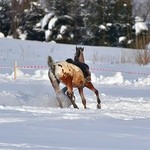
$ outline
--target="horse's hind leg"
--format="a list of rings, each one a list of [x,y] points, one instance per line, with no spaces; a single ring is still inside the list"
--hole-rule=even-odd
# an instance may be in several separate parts
[[[63,107],[61,99],[61,94],[55,94],[58,96],[56,97],[59,104],[59,107],[62,108],[63,108]]]
[[[61,100],[61,94],[59,86],[59,84],[58,80],[54,79],[53,80],[50,78],[51,83],[55,91],[57,100],[59,104],[60,108],[64,108],[63,107]]]
[[[79,93],[82,100],[82,103],[85,109],[86,109],[86,101],[85,97],[83,93],[83,88],[78,88]]]
[[[57,100],[59,104],[60,108],[64,108],[63,107],[61,99],[61,93],[58,81],[54,80],[52,81],[51,81],[55,91]]]
[[[93,91],[95,94],[97,98],[97,109],[101,109],[101,100],[100,99],[98,90],[95,88],[91,82],[87,82],[85,86],[89,89]]]
[[[71,86],[67,86],[67,95],[69,98],[74,108],[75,108],[79,109],[76,103],[75,103],[73,91],[73,87]]]

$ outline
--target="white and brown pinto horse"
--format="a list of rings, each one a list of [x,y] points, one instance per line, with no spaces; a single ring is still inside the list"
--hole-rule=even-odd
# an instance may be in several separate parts
[[[68,96],[74,108],[78,108],[77,104],[75,102],[73,92],[73,88],[77,88],[81,97],[83,105],[86,110],[86,100],[83,92],[83,88],[86,87],[91,90],[96,94],[97,100],[97,108],[100,109],[101,107],[101,102],[99,97],[99,93],[97,89],[95,89],[95,88],[91,82],[92,81],[89,81],[87,82],[81,69],[75,65],[67,62],[66,61],[54,62],[51,56],[48,56],[48,62],[49,70],[48,75],[52,85],[55,91],[57,96],[58,96],[58,100],[60,107],[63,107],[61,101],[61,100],[58,95],[62,93],[61,92],[59,85],[60,82],[66,85],[67,92],[67,96]],[[76,55],[78,50],[80,49],[76,48]],[[82,50],[81,54],[83,52]]]

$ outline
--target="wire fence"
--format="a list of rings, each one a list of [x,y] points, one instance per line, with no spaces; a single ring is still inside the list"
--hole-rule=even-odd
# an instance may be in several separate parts
[[[28,66],[19,66],[17,65],[17,61],[15,61],[14,64],[14,66],[0,65],[0,69],[13,69],[14,73],[14,78],[16,81],[17,75],[17,69],[22,69],[20,70],[27,69],[47,69],[50,67],[46,66],[36,65],[38,66],[34,65]],[[140,75],[149,76],[150,74],[150,73],[137,72],[131,71],[127,71],[116,69],[102,68],[91,67],[90,70],[92,72],[119,72],[127,74]]]

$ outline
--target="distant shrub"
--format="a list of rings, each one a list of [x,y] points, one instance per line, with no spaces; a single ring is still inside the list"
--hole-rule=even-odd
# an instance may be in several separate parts
[[[140,50],[134,49],[122,49],[120,53],[121,54],[117,54],[117,52],[115,57],[114,55],[110,53],[110,56],[109,54],[107,55],[103,54],[105,55],[100,55],[97,53],[93,53],[92,58],[92,62],[94,63],[98,63],[98,62],[102,63],[103,62],[107,62],[113,64],[126,64],[128,63],[142,65],[146,65],[150,63],[150,50],[142,50],[138,49]]]
[[[148,65],[146,64],[150,63],[150,51],[148,50],[140,50],[138,51],[137,52],[135,58],[136,63],[138,63],[140,65]]]

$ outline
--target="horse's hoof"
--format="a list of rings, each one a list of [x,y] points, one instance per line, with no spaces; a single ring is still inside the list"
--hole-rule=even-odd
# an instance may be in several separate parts
[[[77,106],[74,108],[79,109],[79,107]]]
[[[101,109],[101,105],[99,104],[97,104],[97,109]]]
[[[74,107],[76,109],[80,109],[78,107]]]
[[[73,105],[75,109],[79,109],[79,107],[75,104]]]
[[[60,108],[64,108],[63,107],[62,103],[59,104]]]

